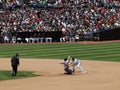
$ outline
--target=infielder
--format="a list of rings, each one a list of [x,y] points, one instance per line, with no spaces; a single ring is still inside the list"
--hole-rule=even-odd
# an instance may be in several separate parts
[[[77,58],[72,58],[72,60],[73,70],[75,70],[75,66],[77,66],[79,69],[81,73],[86,73],[88,71],[85,71],[81,65],[81,61],[76,59]]]

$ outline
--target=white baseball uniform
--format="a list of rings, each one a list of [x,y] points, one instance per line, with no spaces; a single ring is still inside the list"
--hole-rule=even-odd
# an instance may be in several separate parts
[[[73,69],[76,65],[80,70],[80,72],[83,72],[84,70],[82,66],[81,65],[81,61],[76,59],[74,59],[73,64]]]

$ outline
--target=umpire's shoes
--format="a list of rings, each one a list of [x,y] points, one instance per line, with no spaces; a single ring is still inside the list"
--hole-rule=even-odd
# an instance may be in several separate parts
[[[12,73],[12,76],[15,76],[15,73]]]

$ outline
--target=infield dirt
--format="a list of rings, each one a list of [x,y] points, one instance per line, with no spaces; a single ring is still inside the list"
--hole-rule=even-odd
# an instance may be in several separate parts
[[[27,78],[11,80],[0,81],[0,89],[3,90],[120,90],[120,63],[118,62],[112,62],[98,61],[94,61],[82,60],[82,64],[85,70],[87,70],[87,73],[83,74],[82,74],[79,72],[77,67],[76,66],[76,71],[74,75],[64,75],[63,65],[58,64],[62,61],[61,59],[57,60],[47,59],[25,59],[21,58],[20,61],[19,71],[33,71],[38,74],[42,75],[44,76],[35,77],[31,78]],[[0,70],[11,70],[10,59],[8,58],[0,58]]]

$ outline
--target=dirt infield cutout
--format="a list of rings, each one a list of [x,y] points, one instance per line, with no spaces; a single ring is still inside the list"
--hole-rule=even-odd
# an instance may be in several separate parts
[[[81,74],[78,70],[78,68],[76,68],[76,71],[74,75],[66,75],[64,74],[63,65],[59,64],[62,60],[61,59],[57,60],[53,59],[46,60],[48,59],[25,59],[21,58],[20,61],[19,71],[35,71],[35,73],[42,75],[44,76],[42,76],[30,78],[16,79],[14,80],[0,81],[0,89],[3,90],[120,90],[120,68],[120,62],[112,62],[98,61],[94,61],[82,60],[83,67],[87,70],[87,73],[83,74]],[[8,58],[0,58],[0,70],[11,70],[10,61],[10,59]]]

